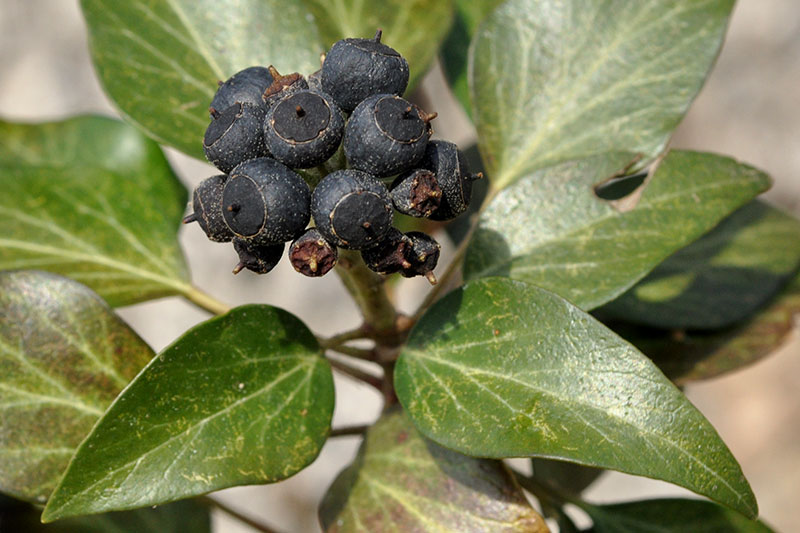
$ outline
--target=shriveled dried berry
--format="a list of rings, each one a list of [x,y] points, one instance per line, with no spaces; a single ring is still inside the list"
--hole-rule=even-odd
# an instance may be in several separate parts
[[[184,224],[196,221],[210,240],[217,242],[229,242],[235,237],[224,221],[221,204],[223,189],[227,176],[223,175],[216,175],[203,180],[195,189],[193,193],[193,213],[183,219]]]
[[[237,237],[233,239],[234,248],[239,256],[239,262],[232,271],[235,275],[245,268],[259,274],[264,274],[270,272],[279,262],[283,255],[285,244],[283,243],[268,245],[258,245]]]
[[[292,168],[311,168],[324,162],[335,153],[341,141],[344,131],[344,118],[342,112],[329,96],[305,90],[301,90],[287,96],[270,108],[264,123],[264,135],[267,147],[274,158]]]
[[[305,78],[300,73],[293,73],[286,75],[282,75],[276,70],[274,66],[269,66],[268,69],[273,78],[273,83],[262,93],[262,100],[267,108],[269,108],[287,96],[301,90],[308,90],[309,86]]]
[[[361,250],[376,244],[384,237],[391,227],[393,213],[390,196],[385,186],[375,178],[366,173],[356,170],[339,170],[328,175],[320,181],[313,193],[311,201],[311,212],[317,228],[328,241],[343,248]]]
[[[288,254],[291,264],[297,272],[310,277],[319,277],[324,275],[334,267],[338,259],[338,251],[336,247],[327,241],[316,228],[310,228],[290,245]]]
[[[442,190],[439,186],[434,173],[426,169],[416,169],[400,175],[391,185],[390,192],[395,209],[404,214],[415,217],[428,217],[440,206],[442,195]]]
[[[423,157],[420,166],[429,170],[435,174],[437,182],[442,191],[441,205],[428,216],[434,220],[448,220],[456,217],[467,210],[471,199],[472,181],[482,178],[482,174],[469,174],[463,157],[454,143],[441,140],[436,140],[428,143]]]
[[[387,275],[397,273],[412,268],[412,264],[408,261],[407,256],[412,253],[413,242],[405,234],[393,227],[389,231],[383,240],[374,246],[365,250],[361,250],[362,257],[369,268],[377,273]]]
[[[213,118],[204,136],[203,146],[207,159],[224,173],[228,173],[237,165],[248,160],[268,155],[262,129],[265,116],[264,107],[243,103],[235,103],[220,113],[216,109],[212,109]]]
[[[222,111],[237,102],[250,104],[263,107],[262,93],[275,81],[267,68],[259,66],[252,66],[238,72],[226,81],[220,85],[211,103],[211,108]]]
[[[322,68],[321,78],[323,90],[332,96],[339,106],[347,112],[353,111],[360,102],[370,96],[377,94],[387,94],[402,95],[408,85],[409,75],[408,63],[396,50],[380,42],[381,34],[380,29],[372,39],[349,38],[337,41],[326,55]]]
[[[433,271],[437,264],[440,254],[441,247],[437,241],[428,235],[422,232],[413,231],[405,234],[412,242],[411,252],[407,257],[412,266],[404,269],[401,273],[404,277],[412,277],[418,275],[425,276],[431,284],[435,284],[437,281]]]
[[[381,177],[390,176],[414,168],[424,155],[426,146],[432,131],[429,123],[436,115],[428,115],[416,106],[397,96],[386,94],[378,94],[370,97],[361,102],[353,112],[346,126],[343,146],[347,160],[351,167]]]
[[[258,158],[246,162],[234,168],[224,187],[222,202],[224,220],[230,229],[238,236],[258,245],[282,243],[293,239],[302,233],[307,226],[310,216],[309,212],[310,192],[306,183],[299,175],[280,163],[269,158]]]

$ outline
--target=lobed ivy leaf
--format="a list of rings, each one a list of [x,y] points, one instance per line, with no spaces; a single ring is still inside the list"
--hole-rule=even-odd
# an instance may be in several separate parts
[[[153,355],[151,350],[96,294],[77,282],[50,273],[34,271],[0,272],[0,458],[0,490],[21,499],[43,504],[56,484],[75,450],[111,402]]]
[[[398,360],[394,379],[398,397],[421,433],[444,446],[469,455],[494,458],[531,456],[566,460],[671,482],[706,496],[753,517],[757,515],[755,498],[738,464],[709,422],[649,359],[590,316],[553,293],[512,279],[490,278],[469,283],[440,300],[419,320]]]
[[[594,524],[591,532],[596,533],[638,533],[642,532],[665,533],[772,533],[771,529],[761,521],[751,520],[734,511],[707,501],[674,498],[639,501],[610,505],[592,505],[581,502],[580,507],[589,515]]]
[[[217,81],[226,79],[241,69],[255,65],[274,65],[281,73],[298,71],[308,75],[317,68],[322,47],[308,11],[300,0],[134,0],[110,3],[103,0],[80,0],[89,31],[91,53],[99,76],[108,94],[126,117],[156,141],[175,147],[190,155],[203,159],[202,139],[209,122],[208,107],[217,88]]]
[[[66,519],[53,524],[42,524],[40,520],[41,511],[28,506],[24,507],[18,506],[0,510],[0,522],[3,526],[3,531],[31,533],[205,533],[211,533],[211,519],[208,507],[192,500],[187,500],[153,508],[137,509],[137,510]]]
[[[382,29],[383,33],[382,42],[395,49],[408,61],[410,70],[409,92],[426,73],[450,27],[453,16],[452,0],[388,0],[381,2],[365,2],[361,0],[343,0],[332,2],[325,0],[305,0],[305,4],[313,15],[326,50],[336,41],[345,38],[368,38],[373,36],[377,29]]]
[[[545,533],[550,532],[543,519],[528,503],[519,486],[501,462],[464,456],[436,445],[421,436],[401,410],[395,410],[386,414],[369,430],[354,462],[339,474],[325,495],[319,511],[320,521],[325,532],[415,532],[419,533],[447,531],[501,533]]]
[[[736,370],[753,363],[770,354],[782,345],[796,328],[800,310],[800,276],[797,276],[775,297],[746,321],[737,325],[719,330],[682,332],[676,333],[633,326],[623,323],[610,323],[611,327],[652,359],[671,380],[681,386],[689,382],[712,378]]]
[[[711,329],[729,326],[746,318],[772,297],[795,272],[800,262],[800,221],[758,200],[741,208],[700,239],[675,254],[659,265],[648,275],[623,295],[598,310],[605,317],[666,329]]]
[[[672,151],[650,177],[636,205],[632,209],[623,210],[596,196],[593,187],[617,169],[623,168],[626,154],[617,154],[615,164],[606,156],[575,161],[534,173],[499,193],[484,212],[465,259],[465,280],[493,276],[506,276],[540,286],[559,294],[585,310],[590,310],[620,295],[671,254],[706,233],[728,214],[768,188],[771,180],[762,172],[725,157],[695,152]]]
[[[186,204],[186,191],[177,179],[158,146],[131,127],[117,120],[91,116],[85,116],[54,123],[31,125],[0,122],[0,134],[4,141],[0,149],[0,184],[4,192],[0,199],[0,223],[5,229],[0,238],[0,269],[43,269],[73,278],[87,285],[114,306],[118,306],[189,291],[188,273],[175,235]]]
[[[472,117],[472,106],[470,100],[468,81],[468,68],[469,46],[480,23],[504,0],[455,0],[455,15],[452,26],[442,46],[440,54],[443,70],[453,92],[468,115]]]
[[[118,397],[79,448],[46,507],[42,519],[47,522],[65,517],[160,504],[236,485],[273,482],[289,477],[306,466],[316,457],[328,434],[334,401],[332,374],[313,335],[298,318],[280,309],[262,305],[243,306],[192,329],[156,357]]]
[[[663,151],[670,136],[701,87],[720,48],[734,0],[643,0],[636,2],[617,0],[543,2],[536,0],[509,0],[494,11],[475,36],[470,57],[470,87],[481,149],[494,188],[499,190],[541,169],[568,161],[621,151],[636,153],[646,162]]]

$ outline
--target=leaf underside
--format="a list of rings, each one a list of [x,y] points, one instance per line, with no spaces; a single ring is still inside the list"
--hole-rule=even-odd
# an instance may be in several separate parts
[[[125,324],[119,319],[97,295],[78,283],[50,273],[32,271],[0,272],[0,410],[0,490],[26,500],[43,504],[55,486],[75,450],[110,403],[154,354],[148,346]]]
[[[354,462],[339,475],[327,492],[320,508],[320,520],[325,533],[344,532],[405,532],[430,533],[446,531],[501,533],[548,533],[544,520],[528,503],[519,487],[501,462],[464,456],[428,441],[419,434],[402,411],[396,410],[385,415],[369,430]]]

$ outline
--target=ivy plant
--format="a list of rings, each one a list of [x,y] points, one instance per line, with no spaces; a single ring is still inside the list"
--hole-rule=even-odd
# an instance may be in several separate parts
[[[700,90],[722,45],[735,0],[411,0],[382,2],[294,0],[134,0],[123,2],[81,0],[95,68],[123,120],[86,115],[46,124],[0,123],[0,223],[0,480],[0,521],[19,531],[210,531],[209,508],[235,512],[206,494],[228,487],[281,482],[312,463],[329,437],[364,434],[356,460],[335,478],[319,507],[319,526],[326,532],[420,531],[501,532],[771,531],[758,517],[757,501],[734,455],[678,387],[743,367],[766,355],[785,338],[800,307],[800,222],[755,198],[771,185],[765,173],[723,155],[669,149],[670,137]],[[455,96],[475,125],[486,192],[451,235],[455,249],[415,313],[401,314],[393,304],[391,279],[368,270],[359,254],[344,251],[336,270],[361,312],[364,321],[330,338],[314,334],[321,328],[272,305],[228,306],[193,284],[176,235],[189,199],[159,144],[203,159],[202,140],[217,82],[250,65],[273,65],[280,71],[310,73],[319,68],[319,56],[340,38],[369,36],[376,30],[409,61],[413,88],[438,56]],[[157,354],[116,314],[114,308],[165,296],[182,296],[213,315]],[[583,500],[582,491],[605,469],[672,482],[703,497],[599,505]],[[330,427],[335,398],[333,370],[362,380],[382,392],[384,412],[372,426]],[[581,507],[593,525],[580,530],[564,506]],[[510,468],[504,458],[530,458],[533,475]],[[241,518],[258,531],[276,531],[272,526]]]

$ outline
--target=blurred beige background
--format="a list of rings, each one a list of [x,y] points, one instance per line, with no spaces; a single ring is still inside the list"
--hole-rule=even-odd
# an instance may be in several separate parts
[[[767,196],[773,202],[800,215],[800,3],[796,0],[740,0],[733,18],[728,40],[711,78],[679,130],[673,146],[727,153],[770,172],[776,183]],[[797,336],[772,357],[744,371],[690,387],[687,394],[715,425],[740,462],[758,498],[763,518],[784,533],[797,531],[795,509],[800,488],[800,344]],[[84,25],[76,0],[0,0],[0,117],[8,120],[31,121],[50,120],[84,112],[116,113],[98,84],[89,59]],[[232,304],[258,301],[280,306],[296,314],[325,335],[358,325],[358,316],[335,275],[312,281],[295,274],[285,261],[268,277],[260,278],[247,272],[235,277],[224,274],[236,263],[229,247],[208,242],[196,227],[187,227],[179,234],[196,283]],[[330,440],[315,464],[286,482],[264,487],[245,487],[224,491],[218,496],[244,512],[262,518],[282,532],[317,532],[316,505],[335,474],[353,458],[359,440],[350,437]],[[121,314],[157,351],[208,315],[177,299],[167,299],[121,309]],[[594,501],[614,501],[686,493],[665,483],[609,473],[588,492]],[[337,377],[337,403],[334,425],[373,421],[380,411],[380,399],[369,388]],[[169,150],[169,156],[188,188],[214,172],[210,167]],[[402,308],[411,309],[428,284],[420,279],[404,282]],[[457,122],[448,128],[438,122],[438,134],[462,144],[470,138],[469,128]],[[214,515],[216,532],[235,533],[249,530],[226,516]],[[464,116],[445,98],[433,105],[442,117]],[[436,71],[425,82],[435,95],[443,80]],[[335,302],[332,306],[313,305],[315,301]]]

